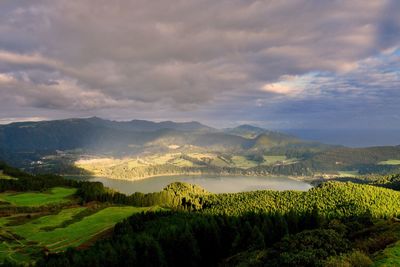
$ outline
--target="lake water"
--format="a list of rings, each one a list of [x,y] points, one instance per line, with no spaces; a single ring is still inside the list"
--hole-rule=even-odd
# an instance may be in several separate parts
[[[86,178],[91,181],[97,181],[101,182],[106,186],[114,189],[126,194],[131,194],[135,192],[141,192],[145,193],[161,191],[166,186],[171,183],[179,181],[199,185],[208,191],[214,193],[229,193],[250,191],[259,190],[294,190],[305,191],[313,187],[309,184],[282,176],[277,177],[275,176],[260,177],[246,176],[160,176],[137,181],[120,180],[101,177]]]

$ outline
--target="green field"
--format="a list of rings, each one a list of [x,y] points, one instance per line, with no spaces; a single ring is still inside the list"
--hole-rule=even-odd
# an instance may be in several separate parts
[[[245,169],[257,166],[258,164],[255,162],[247,159],[246,157],[242,156],[232,156],[232,159],[231,159],[235,166],[239,168],[243,168]]]
[[[398,242],[386,248],[378,257],[373,266],[376,267],[396,266],[400,266],[400,242]]]
[[[45,207],[44,210],[35,210],[28,209],[31,213],[16,213],[7,217],[0,217],[0,263],[7,259],[12,261],[30,263],[39,255],[41,251],[59,252],[64,250],[69,247],[77,247],[100,237],[117,223],[135,213],[158,209],[158,207],[144,208],[125,206],[111,206],[107,204],[80,206],[74,201],[72,197],[76,192],[75,188],[54,187],[46,192],[32,192],[16,193],[8,192],[0,194],[0,201],[9,203],[0,205],[0,209],[2,208],[9,209],[9,206],[22,207]],[[56,203],[60,209],[55,211],[44,206]]]
[[[67,188],[57,187],[52,189],[48,192],[39,193],[35,192],[25,193],[0,193],[0,201],[10,203],[11,205],[32,207],[41,206],[52,204],[57,204],[66,203],[70,201],[69,197],[76,193],[76,189],[72,188]]]
[[[86,207],[77,207],[65,209],[58,213],[40,217],[19,225],[12,225],[12,221],[16,216],[5,218],[0,218],[0,240],[3,240],[0,244],[0,262],[7,258],[8,259],[19,261],[29,261],[31,255],[36,253],[44,249],[54,252],[62,251],[69,247],[77,247],[95,238],[111,228],[118,222],[128,217],[134,213],[143,212],[149,210],[149,208],[142,208],[123,206],[115,206],[102,209],[78,220],[71,220],[77,215],[87,209]],[[63,223],[71,221],[65,225]]]
[[[400,160],[396,159],[390,159],[388,160],[379,162],[378,165],[400,165]]]
[[[39,246],[45,247],[51,251],[59,251],[71,246],[76,247],[89,240],[100,233],[112,227],[118,222],[134,213],[140,212],[148,210],[148,208],[124,207],[108,207],[67,226],[63,228],[57,228],[52,231],[48,231],[42,230],[43,227],[56,226],[61,224],[62,222],[72,218],[72,216],[86,208],[76,208],[64,210],[59,214],[42,217],[29,223],[8,228],[14,233],[25,238],[27,242],[32,241],[37,242]]]
[[[264,156],[264,159],[267,164],[275,164],[279,162],[285,162],[287,160],[286,156],[282,155],[283,156]]]
[[[357,171],[339,171],[338,173],[340,177],[357,177],[359,174],[359,172]]]
[[[12,179],[16,179],[12,177],[5,174],[1,171],[0,172],[0,179],[8,179],[6,180]]]
[[[145,156],[127,157],[119,159],[115,158],[82,159],[75,162],[75,166],[83,169],[95,176],[101,176],[113,178],[133,180],[137,179],[146,178],[154,176],[187,174],[191,172],[196,173],[209,171],[218,173],[215,167],[222,168],[230,168],[235,169],[239,168],[244,170],[263,165],[263,166],[286,165],[293,164],[299,161],[299,159],[293,158],[288,158],[284,155],[265,155],[256,159],[252,159],[252,155],[236,154],[231,154],[227,155],[223,154],[209,152],[201,153],[180,153],[170,153],[149,155]]]

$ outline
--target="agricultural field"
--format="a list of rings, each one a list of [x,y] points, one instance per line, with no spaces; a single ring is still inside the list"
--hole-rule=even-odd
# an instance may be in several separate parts
[[[45,206],[46,205],[67,203],[72,201],[72,197],[76,190],[75,188],[67,188],[57,187],[52,189],[48,192],[44,192],[14,193],[0,193],[0,201],[9,203],[11,205],[29,207]]]
[[[3,173],[4,172],[0,170],[0,179],[8,179],[6,180],[12,179],[16,179],[14,178]]]
[[[357,177],[359,174],[359,172],[357,171],[338,171],[339,176],[342,177]]]
[[[234,165],[235,166],[240,168],[244,168],[245,169],[254,167],[258,165],[255,161],[250,160],[243,156],[232,156],[232,159],[231,159]]]
[[[396,159],[390,159],[388,160],[379,162],[378,165],[400,165],[400,160]]]
[[[128,157],[120,159],[107,158],[91,159],[83,159],[75,162],[75,166],[85,170],[93,175],[113,178],[133,180],[163,175],[168,175],[191,174],[205,172],[215,172],[216,168],[235,169],[240,169],[244,170],[260,166],[290,165],[299,161],[295,158],[288,158],[283,155],[265,155],[261,157],[257,157],[253,158],[247,155],[237,155],[210,153],[175,153],[157,154],[144,156]]]
[[[6,201],[15,206],[22,207],[36,207],[45,206],[51,204],[59,204],[63,206],[62,209],[55,212],[37,212],[16,214],[6,217],[0,217],[0,263],[7,259],[18,262],[31,262],[41,251],[58,252],[63,251],[69,247],[78,247],[90,242],[103,235],[117,223],[135,213],[143,212],[152,209],[157,209],[157,207],[148,208],[144,208],[125,206],[111,206],[104,204],[97,206],[90,205],[84,206],[80,206],[69,202],[69,198],[74,194],[76,189],[57,187],[45,193],[34,192],[13,194],[9,193],[4,193],[0,194],[0,201]]]

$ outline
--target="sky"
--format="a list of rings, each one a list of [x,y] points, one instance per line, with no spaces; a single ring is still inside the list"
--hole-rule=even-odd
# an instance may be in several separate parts
[[[153,120],[200,121],[219,128],[246,123],[274,129],[400,129],[400,0],[281,0],[277,1],[229,0],[153,0],[79,0],[0,0],[0,124],[15,121],[54,119],[97,116],[117,120],[146,119]]]

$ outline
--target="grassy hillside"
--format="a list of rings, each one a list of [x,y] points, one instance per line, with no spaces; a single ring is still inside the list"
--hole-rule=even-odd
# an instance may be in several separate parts
[[[36,192],[28,193],[0,193],[0,201],[2,205],[25,206],[33,207],[51,204],[55,204],[66,203],[71,201],[71,199],[67,197],[72,197],[76,192],[76,188],[66,188],[56,187],[58,188],[53,188],[47,192],[40,193]]]
[[[196,212],[174,211],[142,215],[135,215],[117,225],[112,239],[100,241],[87,251],[75,251],[71,254],[58,254],[44,259],[41,263],[45,266],[57,265],[62,262],[67,262],[73,266],[80,264],[91,265],[101,262],[111,265],[120,265],[127,261],[130,265],[145,266],[281,266],[370,266],[375,262],[376,267],[397,262],[397,243],[400,239],[400,223],[389,218],[400,215],[400,192],[375,186],[346,183],[330,182],[306,192],[289,191],[285,192],[264,191],[230,194],[209,194],[198,188],[183,184],[170,185],[170,190],[181,196],[183,207],[192,207],[186,203],[200,203]],[[127,247],[137,252],[141,257],[125,253]]]
[[[6,197],[14,197],[25,200],[28,195],[34,200],[35,205],[23,204],[27,202],[3,203],[0,207],[0,261],[11,262],[35,262],[40,266],[219,266],[369,266],[373,263],[377,266],[396,264],[400,231],[400,224],[397,218],[400,214],[400,192],[390,189],[398,186],[398,175],[371,180],[369,185],[335,182],[325,183],[306,192],[288,191],[281,192],[269,191],[260,191],[231,194],[212,194],[197,186],[181,183],[171,184],[160,192],[127,196],[105,188],[99,183],[69,181],[57,176],[32,176],[0,164],[5,174],[14,178],[0,180],[0,188],[19,193],[2,193]],[[75,202],[59,202],[69,198],[74,194]],[[159,208],[158,205],[167,206],[168,210]],[[41,187],[43,192],[31,191]],[[77,191],[70,191],[73,186]]]
[[[147,156],[142,156],[119,158],[99,158],[75,161],[75,166],[83,170],[89,174],[111,178],[135,180],[154,176],[192,174],[197,174],[246,175],[250,174],[255,175],[263,175],[262,171],[269,171],[273,174],[273,167],[276,166],[280,167],[297,163],[298,159],[288,159],[285,155],[262,156],[250,154],[248,155],[220,153],[215,153],[209,152],[207,153],[177,153],[155,154]],[[260,168],[258,174],[256,167]]]
[[[13,205],[21,208],[45,206],[49,204],[62,204],[58,210],[45,212],[38,210],[36,213],[33,209],[30,213],[16,213],[7,217],[0,217],[0,240],[2,240],[0,247],[0,261],[9,260],[20,262],[30,262],[36,258],[41,251],[59,252],[71,247],[77,247],[82,245],[89,241],[94,240],[109,230],[118,222],[132,214],[149,210],[149,208],[145,208],[121,206],[76,206],[70,207],[65,201],[65,197],[75,193],[76,189],[62,188],[53,188],[49,194],[33,192],[10,195],[6,193],[1,194],[1,198],[7,200]]]

